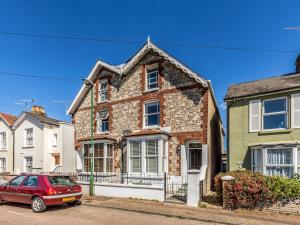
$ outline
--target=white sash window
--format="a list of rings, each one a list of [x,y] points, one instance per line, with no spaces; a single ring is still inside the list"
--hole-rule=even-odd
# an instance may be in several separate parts
[[[128,156],[127,154],[127,171],[130,173],[147,173],[154,174],[161,173],[167,171],[167,146],[168,146],[166,141],[163,137],[159,137],[155,136],[156,137],[138,138],[135,139],[131,138],[127,141]]]
[[[263,130],[287,129],[288,125],[287,124],[287,114],[288,110],[287,103],[287,99],[286,97],[284,98],[280,98],[268,100],[263,101]]]
[[[2,150],[6,149],[6,132],[0,132],[0,149]]]
[[[103,102],[108,100],[108,80],[106,79],[101,80],[99,81],[99,85],[98,96],[99,102]]]

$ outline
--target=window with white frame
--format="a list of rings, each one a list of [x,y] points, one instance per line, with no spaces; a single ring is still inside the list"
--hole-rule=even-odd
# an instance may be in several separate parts
[[[299,174],[300,176],[300,148],[297,148],[297,174]]]
[[[98,112],[97,117],[97,127],[98,132],[108,132],[109,130],[109,111],[105,110],[106,111],[102,111]]]
[[[158,140],[156,139],[149,139],[147,140],[146,141],[146,173],[157,173],[158,171]]]
[[[52,144],[53,146],[57,146],[57,135],[55,132],[52,137]]]
[[[130,141],[130,163],[131,165],[130,172],[135,173],[141,173],[142,171],[142,158],[141,141],[139,140],[133,140],[135,141]]]
[[[267,149],[267,156],[266,171],[267,175],[273,176],[277,176],[292,177],[294,168],[293,161],[293,148],[283,148],[281,149]]]
[[[285,129],[287,129],[287,102],[287,98],[280,98],[276,99],[272,99],[263,101],[263,130]]]
[[[151,69],[147,70],[146,89],[147,90],[156,90],[158,87],[158,70],[157,68],[155,69]]]
[[[0,173],[5,173],[6,171],[6,158],[0,158]]]
[[[29,146],[33,145],[33,128],[26,128],[25,131],[25,146]]]
[[[99,102],[107,101],[108,99],[108,80],[106,79],[101,80],[99,81],[99,85],[98,96]]]
[[[146,127],[159,126],[160,122],[160,106],[158,101],[154,101],[156,102],[151,102],[145,103],[144,108],[144,126]]]
[[[2,150],[6,149],[6,132],[0,132],[0,149]]]
[[[167,170],[167,143],[165,139],[161,137],[148,137],[144,138],[128,140],[127,147],[128,145],[128,166],[127,168],[129,173],[150,173],[150,174],[166,172]]]
[[[25,172],[28,173],[32,173],[33,158],[30,156],[24,158],[25,162]]]
[[[95,143],[94,146],[94,172],[113,172],[113,145],[109,143]],[[91,160],[90,149],[91,145],[89,144],[84,144],[83,153],[83,168],[84,172],[90,172]]]
[[[275,148],[270,148],[256,149],[252,150],[252,168],[253,172],[259,172],[265,175],[274,176],[282,176],[292,178],[293,174],[299,171],[298,166],[299,161],[294,160],[294,155],[296,158],[299,154],[297,148],[289,147],[277,147]]]

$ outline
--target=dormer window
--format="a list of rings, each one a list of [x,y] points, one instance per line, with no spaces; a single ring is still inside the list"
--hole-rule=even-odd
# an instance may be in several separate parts
[[[100,80],[99,83],[99,88],[98,92],[99,102],[103,102],[108,100],[108,80],[106,79],[102,79],[104,80]]]
[[[146,86],[146,90],[157,90],[158,88],[158,69],[156,68],[154,69],[147,69],[147,73]]]
[[[105,110],[106,111],[102,111],[98,113],[97,118],[97,129],[98,127],[97,131],[101,133],[106,132],[110,131],[109,130],[109,111]]]

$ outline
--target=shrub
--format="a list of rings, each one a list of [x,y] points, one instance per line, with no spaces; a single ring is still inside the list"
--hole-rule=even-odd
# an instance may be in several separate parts
[[[237,207],[244,208],[249,208],[269,206],[275,203],[280,203],[284,204],[292,200],[299,199],[300,197],[300,183],[298,179],[290,179],[282,177],[276,176],[264,176],[259,173],[253,173],[249,171],[234,171],[226,173],[221,173],[215,176],[214,181],[214,186],[216,191],[218,195],[222,195],[222,182],[221,178],[226,175],[229,175],[235,178],[233,182],[227,182],[224,186],[227,200],[226,205],[228,204],[230,207],[237,208]]]

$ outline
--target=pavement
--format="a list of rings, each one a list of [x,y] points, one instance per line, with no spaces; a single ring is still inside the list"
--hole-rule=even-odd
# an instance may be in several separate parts
[[[74,207],[64,206],[60,206],[50,207],[46,212],[39,214],[33,213],[30,206],[21,204],[7,203],[0,206],[0,225],[29,225],[33,224],[52,225],[60,224],[85,225],[93,224],[106,225],[142,225],[155,224],[168,225],[178,224],[181,225],[188,225],[201,224],[205,225],[218,224],[224,224],[229,225],[238,224],[253,225],[251,224],[277,225],[281,224],[290,225],[300,224],[300,216],[296,215],[288,215],[276,213],[270,213],[259,211],[248,211],[242,210],[232,211],[224,210],[220,207],[210,205],[205,208],[194,208],[183,205],[171,203],[162,203],[154,201],[148,201],[133,199],[128,199],[101,197],[92,198],[86,197],[82,200],[82,204]]]

